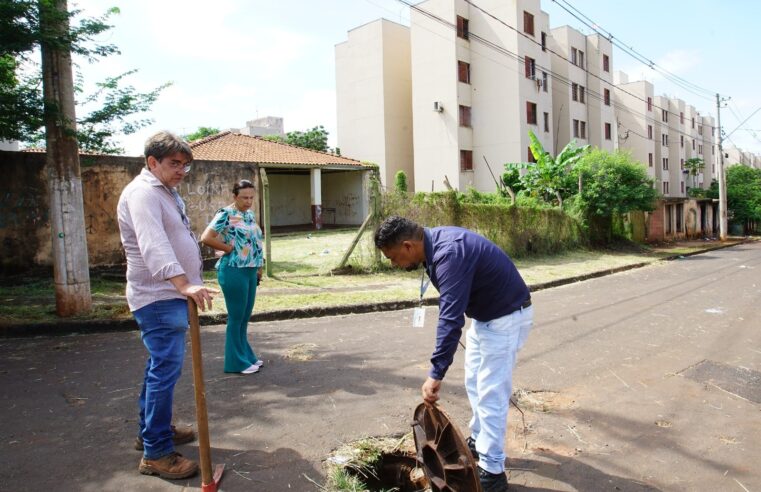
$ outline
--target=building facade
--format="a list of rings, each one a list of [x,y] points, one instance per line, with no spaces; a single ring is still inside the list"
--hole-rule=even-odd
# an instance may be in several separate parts
[[[338,146],[343,153],[378,165],[382,184],[387,187],[393,184],[395,175],[398,171],[404,171],[408,178],[409,189],[414,189],[412,122],[412,98],[410,52],[410,29],[406,27],[384,19],[380,19],[349,31],[348,40],[335,46],[336,64],[337,135]]]

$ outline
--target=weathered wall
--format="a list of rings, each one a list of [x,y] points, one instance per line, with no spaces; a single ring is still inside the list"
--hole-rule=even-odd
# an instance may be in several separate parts
[[[41,153],[15,152],[0,152],[0,172],[5,177],[0,184],[0,272],[21,271],[34,266],[46,266],[51,264],[51,243],[48,210],[47,180],[44,170],[45,155]],[[124,262],[119,236],[116,209],[121,190],[143,169],[143,159],[139,157],[81,156],[81,168],[88,253],[91,267]],[[238,179],[249,179],[256,182],[256,169],[254,165],[223,162],[194,161],[192,170],[178,189],[185,202],[194,232],[199,236],[213,216],[216,210],[232,201],[232,186]]]
[[[353,171],[348,172],[322,173],[323,189],[323,214],[326,208],[335,210],[335,217],[324,216],[323,220],[335,220],[335,224],[346,225],[357,225],[363,222],[367,214],[367,201],[365,197],[363,173]]]
[[[270,204],[272,216],[272,226],[283,226],[311,224],[310,191],[310,176],[308,172],[301,174],[279,174],[268,172],[267,175],[270,186]]]

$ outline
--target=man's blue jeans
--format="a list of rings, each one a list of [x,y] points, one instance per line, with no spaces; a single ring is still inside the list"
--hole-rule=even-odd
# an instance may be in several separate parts
[[[144,458],[153,460],[158,459],[174,451],[171,428],[173,395],[175,385],[181,374],[185,351],[185,338],[188,327],[188,307],[186,299],[172,299],[154,302],[133,312],[141,331],[141,338],[149,354],[145,370],[144,382],[139,401],[140,410],[139,421],[140,431],[144,444]]]
[[[512,373],[515,365],[517,353],[524,344],[531,328],[533,320],[533,306],[518,310],[506,316],[489,321],[472,320],[466,336],[467,343],[465,358],[465,386],[473,413],[470,424],[471,437],[475,439],[476,450],[479,454],[479,467],[491,473],[503,473],[506,456],[504,450],[509,402],[512,391]]]

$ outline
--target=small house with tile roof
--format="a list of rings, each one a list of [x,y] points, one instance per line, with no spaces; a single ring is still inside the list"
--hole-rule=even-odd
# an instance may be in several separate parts
[[[271,227],[295,227],[307,225],[319,229],[326,225],[360,225],[369,213],[368,181],[374,166],[350,158],[267,140],[260,137],[225,131],[190,144],[196,161],[219,161],[241,166],[240,179],[248,179],[255,183],[260,217],[263,205],[261,190],[263,176],[266,175],[269,187]],[[233,183],[223,183],[226,188]]]

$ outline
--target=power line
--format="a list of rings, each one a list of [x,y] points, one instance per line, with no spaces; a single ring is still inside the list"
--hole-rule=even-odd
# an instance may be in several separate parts
[[[566,0],[551,0],[571,15],[595,32],[605,37],[614,45],[640,62],[646,65],[653,70],[659,73],[678,86],[702,98],[708,99],[716,93],[716,91],[711,91],[689,81],[661,67],[647,57],[636,51],[633,47],[624,45],[608,31],[602,28]]]

